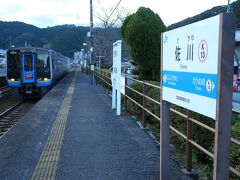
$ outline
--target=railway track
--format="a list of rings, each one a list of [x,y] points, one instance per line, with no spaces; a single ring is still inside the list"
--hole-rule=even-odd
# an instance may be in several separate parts
[[[0,112],[0,138],[1,138],[14,126],[16,122],[22,118],[31,108],[36,102],[37,101],[31,100],[21,100],[7,108],[4,112]]]
[[[9,94],[11,92],[11,88],[7,86],[2,86],[4,87],[0,87],[0,97],[4,95]]]

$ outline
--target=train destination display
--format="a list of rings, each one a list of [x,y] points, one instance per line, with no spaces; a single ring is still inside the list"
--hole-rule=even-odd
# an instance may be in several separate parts
[[[188,109],[199,113],[214,119],[216,118],[216,102],[218,81],[217,83],[218,75],[218,59],[219,37],[220,16],[216,16],[211,18],[163,33],[163,45],[162,84],[162,99]]]

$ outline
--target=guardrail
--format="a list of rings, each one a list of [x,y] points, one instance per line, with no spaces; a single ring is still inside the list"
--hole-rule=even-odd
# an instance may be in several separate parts
[[[161,104],[159,99],[154,99],[148,96],[146,92],[147,87],[155,88],[159,90],[159,94],[161,87],[144,81],[142,81],[129,77],[125,76],[125,91],[125,95],[122,94],[124,99],[124,109],[128,111],[127,101],[130,101],[139,107],[142,111],[142,125],[145,129],[147,124],[146,114],[148,114],[158,121],[161,122],[160,113],[152,112],[148,109],[146,105],[146,101],[151,101],[156,106],[160,109]],[[186,109],[185,113],[175,109],[176,108],[170,108],[170,111],[186,120],[187,129],[185,134],[181,132],[172,125],[170,125],[170,130],[176,134],[180,137],[185,140],[186,144],[186,169],[188,172],[192,172],[192,153],[193,147],[195,147],[213,160],[214,158],[214,152],[211,152],[193,140],[193,124],[208,131],[215,134],[215,129],[193,118],[193,113]],[[95,69],[95,78],[97,82],[102,84],[107,89],[111,90],[111,73],[110,71]],[[132,82],[136,82],[142,85],[142,92],[140,92],[128,85],[129,80]],[[142,101],[138,102],[131,97],[126,93],[128,90],[135,93],[142,97]],[[236,169],[231,166],[230,165],[229,170],[238,177],[240,177],[240,172]],[[240,141],[234,138],[231,138],[231,143],[236,145],[240,147]],[[238,114],[240,117],[240,111],[233,108],[233,112]]]

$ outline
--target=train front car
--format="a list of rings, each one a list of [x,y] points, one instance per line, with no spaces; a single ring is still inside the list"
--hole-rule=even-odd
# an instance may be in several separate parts
[[[51,65],[50,58],[50,54],[48,50],[33,48],[15,48],[7,50],[7,77],[8,85],[14,89],[12,90],[21,94],[38,94],[42,95],[48,90],[52,83]]]

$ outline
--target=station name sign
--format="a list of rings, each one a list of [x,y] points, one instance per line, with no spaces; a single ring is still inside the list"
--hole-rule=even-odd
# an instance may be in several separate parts
[[[218,81],[218,59],[219,43],[220,15],[176,29],[163,33],[162,38],[163,57],[162,68],[162,99],[172,103],[215,119],[216,117],[216,105]]]

